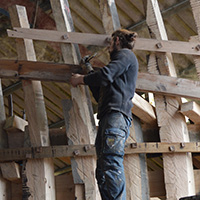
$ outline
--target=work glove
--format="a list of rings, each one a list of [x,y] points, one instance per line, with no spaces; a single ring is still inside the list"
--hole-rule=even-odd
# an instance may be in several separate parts
[[[88,55],[86,56],[85,57],[81,59],[80,65],[84,72],[88,74],[89,73],[94,71],[94,69],[92,67],[91,63],[89,61],[90,56]]]

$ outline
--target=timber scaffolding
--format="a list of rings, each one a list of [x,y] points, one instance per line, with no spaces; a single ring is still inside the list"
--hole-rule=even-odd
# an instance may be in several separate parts
[[[43,93],[40,81],[54,81],[69,83],[71,73],[81,72],[79,67],[80,55],[78,44],[96,45],[106,47],[110,33],[119,28],[120,24],[114,0],[100,0],[99,4],[105,31],[105,35],[75,33],[69,7],[68,0],[50,0],[58,31],[53,31],[30,29],[25,7],[19,6],[10,7],[9,11],[13,29],[8,31],[8,36],[16,38],[18,61],[8,60],[0,60],[0,78],[21,79],[24,92],[25,106],[28,122],[15,115],[6,120],[2,89],[0,84],[0,104],[1,108],[0,119],[0,158],[1,164],[0,191],[0,199],[4,200],[19,199],[59,200],[63,199],[94,200],[100,199],[94,177],[95,171],[95,157],[94,142],[96,130],[88,87],[82,86],[75,88],[70,88],[71,94],[71,99],[63,100],[63,110],[65,121],[65,129],[50,130],[48,126]],[[194,140],[190,143],[188,131],[184,115],[196,124],[200,124],[200,107],[194,100],[181,104],[181,97],[198,100],[200,99],[200,82],[176,77],[175,69],[171,53],[190,54],[194,56],[198,77],[200,77],[200,20],[200,1],[190,0],[197,28],[198,36],[193,38],[188,42],[168,41],[166,32],[157,0],[143,0],[146,8],[146,22],[150,32],[151,39],[140,38],[136,41],[135,50],[144,50],[153,52],[149,55],[148,68],[149,73],[139,73],[136,92],[154,92],[155,107],[136,93],[133,102],[134,106],[132,111],[134,116],[131,132],[126,145],[124,163],[127,186],[127,199],[134,200],[147,200],[151,197],[158,197],[162,199],[174,200],[188,196],[193,196],[200,192],[200,171],[193,168],[192,153],[198,156],[200,149],[200,142]],[[62,54],[65,64],[37,62],[32,40],[47,40],[61,43]],[[68,173],[60,176],[54,176],[54,169],[53,158],[70,159],[72,174]],[[160,141],[154,141],[148,142],[143,135],[140,121],[152,125],[156,130],[159,126]],[[152,171],[148,172],[146,155],[162,153],[163,165],[163,170]],[[58,142],[50,141],[51,134],[58,134],[67,140]]]

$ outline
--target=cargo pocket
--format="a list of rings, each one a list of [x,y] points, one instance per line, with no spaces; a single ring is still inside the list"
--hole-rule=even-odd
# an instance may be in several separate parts
[[[126,137],[125,136],[125,131],[124,131],[120,129],[114,128],[109,128],[111,129],[106,129],[105,132],[104,137],[104,141],[103,154],[109,154],[123,156],[124,154],[124,146]]]

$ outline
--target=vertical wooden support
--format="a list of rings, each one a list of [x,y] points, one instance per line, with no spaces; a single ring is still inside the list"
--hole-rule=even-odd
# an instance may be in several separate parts
[[[23,169],[23,175],[22,179],[23,185],[23,199],[27,199],[30,200],[34,199],[49,200],[55,200],[55,192],[54,169],[52,159],[35,159],[33,160],[29,160],[26,162],[24,162]],[[33,147],[42,146],[46,146],[50,145],[49,139],[47,118],[46,113],[43,94],[41,83],[40,81],[22,81],[23,88],[24,92],[25,105],[29,126],[29,131],[31,144]],[[25,60],[36,61],[36,57],[32,40],[26,39],[16,39],[17,49],[18,55],[18,59]],[[29,25],[25,7],[19,6],[14,6],[9,8],[12,26],[15,27],[29,28]]]
[[[193,14],[197,29],[198,37],[198,41],[194,41],[197,42],[199,43],[200,41],[200,20],[199,22],[200,14],[199,10],[200,8],[200,2],[196,0],[190,0],[190,2],[192,9]],[[194,59],[197,72],[198,77],[200,80],[200,56],[195,56]]]
[[[8,144],[7,140],[6,133],[3,128],[6,118],[4,104],[3,94],[2,90],[1,79],[0,80],[0,148],[6,148]],[[0,174],[0,199],[5,200],[11,200],[11,185],[9,181],[5,180],[2,176],[2,174]]]
[[[164,172],[165,179],[166,195],[168,200],[173,200],[178,199],[181,197],[192,195],[195,193],[194,180],[192,161],[190,152],[185,154],[163,154]],[[161,142],[188,142],[189,140],[187,127],[183,115],[178,112],[181,103],[180,99],[158,95],[155,95],[156,110],[158,122],[160,129],[160,134]],[[167,36],[166,32],[160,11],[157,0],[147,0],[147,23],[151,36],[156,39],[167,40]],[[161,57],[157,57],[155,54],[151,54],[148,65],[148,69],[150,73],[166,75],[172,76],[176,76],[176,74],[171,54],[159,54]]]
[[[119,19],[115,2],[115,0],[99,0],[99,3],[101,15],[104,28],[106,34],[112,34],[113,31],[119,29],[121,27]]]
[[[76,88],[71,88],[71,93],[72,101],[67,100],[63,102],[64,108],[64,113],[66,125],[66,129],[67,135],[69,139],[69,144],[94,144],[96,133],[96,129],[94,121],[93,114],[88,88],[84,86],[80,86]],[[100,199],[98,192],[94,175],[96,166],[95,157],[86,157],[84,158],[77,158],[71,159],[72,169],[75,186],[75,195],[77,199],[87,199],[85,200],[94,199]],[[67,0],[51,0],[51,4],[58,32],[59,31],[64,31],[73,32],[74,30],[73,22],[70,11],[69,4]],[[79,64],[81,56],[79,50],[78,45],[70,44],[61,44],[62,52],[65,63]]]
[[[149,191],[148,178],[146,162],[144,155],[132,154],[134,155],[125,155],[124,158],[124,165],[126,180],[126,185],[127,199],[130,200],[144,200],[149,199]],[[116,6],[114,0],[99,0],[99,4],[104,28],[106,34],[112,34],[113,31],[118,29],[121,28]],[[128,142],[132,143],[137,141],[138,142],[136,139],[136,132],[137,130],[137,135],[141,134],[141,127],[135,117],[133,120],[133,125],[131,129],[130,130],[130,137],[128,138]],[[142,135],[139,136],[142,137]]]

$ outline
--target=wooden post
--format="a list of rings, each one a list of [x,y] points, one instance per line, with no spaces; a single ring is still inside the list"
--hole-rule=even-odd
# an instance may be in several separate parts
[[[138,155],[125,155],[124,158],[124,165],[126,180],[126,190],[127,196],[126,198],[130,200],[144,200],[149,199],[149,193],[148,178],[146,162],[145,157],[137,154]],[[121,27],[116,7],[115,2],[114,0],[100,0],[99,3],[102,19],[103,24],[105,31],[106,34],[112,34],[113,31],[121,28]],[[141,126],[139,129],[139,125],[138,122],[135,117],[134,119],[132,128],[130,130],[130,135],[127,142],[138,142],[136,139],[136,131],[141,133]],[[141,101],[140,100],[141,97],[135,93],[135,98],[133,98],[133,103],[136,103],[136,107],[140,110],[139,106]],[[134,106],[132,112],[134,113]],[[144,101],[146,100],[141,99]]]
[[[0,112],[0,148],[6,148],[8,144],[7,141],[6,133],[3,128],[6,118],[4,104],[3,94],[2,90],[1,79],[0,80]],[[11,185],[9,181],[5,180],[2,176],[2,174],[0,174],[0,199],[5,200],[11,200]]]
[[[22,84],[24,92],[25,105],[29,126],[29,130],[31,145],[35,147],[40,146],[46,146],[50,145],[49,141],[48,126],[43,94],[41,85],[41,81],[22,81]],[[23,169],[24,173],[22,177],[23,187],[23,195],[24,199],[30,199],[55,200],[55,192],[54,169],[52,159],[36,159],[34,160],[29,160],[26,162],[24,162]],[[17,49],[18,55],[18,59],[23,60],[27,60],[36,61],[36,58],[32,40],[28,39],[16,39]],[[15,27],[29,28],[29,24],[26,12],[25,7],[19,6],[14,6],[9,8],[12,26]]]
[[[190,2],[192,9],[193,14],[197,29],[198,36],[196,41],[194,42],[199,42],[200,40],[200,23],[199,19],[200,15],[199,10],[200,6],[200,2],[195,0],[190,0]],[[200,79],[200,56],[195,56],[194,58],[196,70],[197,70],[197,74],[199,79]]]
[[[192,195],[195,193],[194,181],[192,161],[190,152],[186,154],[175,154],[171,155],[167,154],[163,154],[164,171],[166,194],[168,200],[172,200],[179,199],[180,197]],[[161,142],[188,142],[189,140],[188,132],[185,120],[182,114],[178,112],[181,102],[179,98],[175,98],[158,95],[155,95],[156,110],[157,116],[158,124],[160,128],[160,134]],[[167,36],[166,32],[160,11],[157,0],[147,0],[147,24],[150,31],[151,37],[163,40],[167,40]],[[160,74],[172,76],[176,76],[176,74],[171,54],[162,54],[158,60],[155,54],[151,54],[150,59],[148,65],[148,69],[150,73],[156,74]]]
[[[71,94],[72,100],[63,103],[64,107],[64,112],[66,127],[66,132],[69,139],[69,144],[94,144],[95,137],[96,133],[96,129],[94,121],[92,107],[89,94],[88,88],[84,86],[80,86],[76,88],[71,88]],[[94,199],[100,199],[94,176],[95,172],[95,161],[94,157],[89,158],[85,158],[77,158],[71,159],[72,169],[75,186],[75,196],[79,199],[87,199],[85,200]],[[67,0],[51,0],[51,4],[58,32],[60,31],[74,32],[73,22],[70,11],[69,4]],[[65,63],[75,64],[79,64],[81,57],[78,45],[68,44],[62,44],[61,46],[63,57]]]

